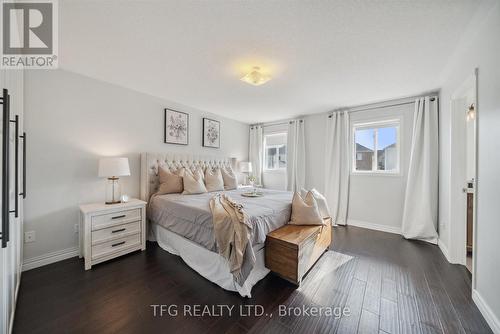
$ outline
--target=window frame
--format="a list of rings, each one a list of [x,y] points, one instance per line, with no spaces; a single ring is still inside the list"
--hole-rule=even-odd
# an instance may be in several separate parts
[[[351,127],[351,174],[356,175],[366,175],[389,176],[401,176],[401,125],[402,121],[399,117],[395,119],[390,119],[377,121],[359,122],[353,123]],[[396,169],[390,170],[378,170],[378,128],[391,127],[396,128],[396,140],[397,164]],[[356,170],[357,153],[356,150],[355,134],[357,130],[362,130],[364,129],[374,129],[376,134],[374,140],[374,158],[372,161],[372,170]],[[373,169],[375,164],[376,169]]]
[[[279,131],[281,132],[276,132],[265,134],[264,133],[263,148],[263,158],[264,166],[263,171],[268,172],[285,172],[287,168],[286,166],[284,167],[273,168],[271,169],[267,167],[267,137],[280,136],[284,135],[287,140],[288,138],[288,133],[285,131]],[[273,147],[277,148],[278,152],[278,156],[279,154],[279,147],[282,145],[272,145],[268,147],[270,148],[274,148]],[[288,149],[287,147],[286,154],[286,165],[288,165]],[[284,143],[285,147],[287,146],[287,142]]]

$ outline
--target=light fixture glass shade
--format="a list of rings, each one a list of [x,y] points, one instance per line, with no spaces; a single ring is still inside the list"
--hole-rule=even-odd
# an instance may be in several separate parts
[[[119,157],[111,158],[102,158],[99,160],[98,177],[108,177],[129,176],[130,172],[128,158]]]
[[[240,162],[239,164],[239,168],[240,172],[247,173],[251,173],[252,171],[252,166],[251,162]]]
[[[467,121],[471,121],[475,119],[476,114],[474,104],[473,105],[472,103],[467,112],[467,116],[466,117]]]
[[[250,72],[244,76],[239,80],[241,80],[252,85],[258,86],[263,84],[269,81],[271,78],[270,76],[262,73],[259,67],[254,67],[251,72]]]

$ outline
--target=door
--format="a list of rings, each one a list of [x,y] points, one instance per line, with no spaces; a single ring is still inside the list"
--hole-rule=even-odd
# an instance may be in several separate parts
[[[450,217],[449,246],[450,262],[465,265],[473,275],[472,281],[475,285],[474,270],[474,249],[476,249],[475,228],[477,212],[476,202],[477,180],[476,170],[477,160],[476,152],[477,140],[477,120],[478,116],[477,85],[477,69],[472,76],[465,80],[452,96],[451,105],[451,138],[450,191]]]
[[[475,211],[475,199],[476,163],[476,117],[475,92],[473,88],[471,88],[466,95],[467,102],[466,115],[466,134],[465,138],[466,142],[465,155],[466,162],[465,171],[465,185],[464,189],[466,208],[465,206],[466,218],[466,267],[472,274],[472,255],[473,257],[474,240],[473,236]]]
[[[2,239],[8,231],[8,242],[0,248],[0,334],[9,333],[12,326],[16,299],[20,280],[22,259],[22,196],[19,196],[21,169],[22,145],[18,145],[22,127],[23,93],[23,73],[18,70],[0,70],[0,88],[2,92],[2,112],[0,116],[0,147],[2,151],[2,161],[4,161],[3,151],[8,152],[8,166],[0,165],[0,169],[3,175],[4,171],[8,170],[7,188],[6,201],[0,196],[2,210],[8,202],[9,212],[0,216],[1,221],[7,220],[2,226]],[[10,117],[4,118],[3,107],[7,99],[3,92],[4,88],[8,90],[9,111]],[[4,150],[4,139],[5,135],[4,124],[8,127],[8,150]],[[0,180],[1,190],[4,185],[3,176]]]

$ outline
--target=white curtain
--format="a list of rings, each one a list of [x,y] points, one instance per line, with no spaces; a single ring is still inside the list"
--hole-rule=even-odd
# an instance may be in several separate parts
[[[305,170],[306,166],[305,147],[304,120],[300,119],[300,120],[289,121],[287,137],[287,190],[292,191],[300,191],[305,185]]]
[[[327,127],[325,147],[325,157],[326,161],[325,168],[325,196],[328,202],[334,224],[346,225],[347,221],[347,217],[349,194],[350,156],[350,140],[349,135],[350,131],[349,120],[349,115],[347,111],[338,111],[328,116],[326,120]]]
[[[437,98],[432,101],[427,97],[415,100],[415,109],[413,131],[407,184],[406,189],[402,225],[402,233],[405,238],[412,239],[418,239],[437,244],[438,186],[438,121]]]
[[[250,127],[249,146],[249,160],[252,165],[252,171],[251,175],[256,176],[256,184],[262,184],[263,157],[263,127],[260,125],[254,125]]]

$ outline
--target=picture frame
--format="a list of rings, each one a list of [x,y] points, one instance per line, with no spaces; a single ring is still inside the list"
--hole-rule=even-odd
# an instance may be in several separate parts
[[[189,114],[179,111],[167,108],[164,108],[164,143],[170,144],[183,145],[189,145]]]
[[[202,131],[202,146],[212,148],[220,148],[220,136],[221,138],[220,129],[220,122],[209,118],[203,118]]]

